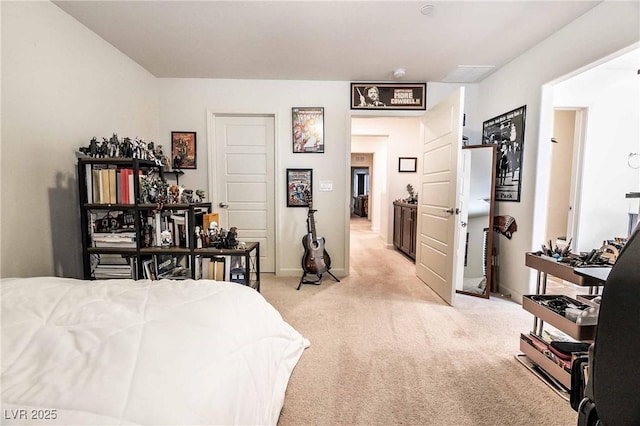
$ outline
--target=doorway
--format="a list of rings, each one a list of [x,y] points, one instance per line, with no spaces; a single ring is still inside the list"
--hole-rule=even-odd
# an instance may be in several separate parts
[[[551,160],[550,167],[554,182],[550,185],[547,208],[547,220],[546,233],[544,241],[552,241],[556,244],[563,245],[568,244],[575,234],[576,228],[574,220],[579,209],[580,192],[577,186],[581,180],[581,176],[584,128],[586,124],[587,108],[554,108],[553,129],[553,136],[551,140]]]
[[[351,214],[364,219],[369,219],[369,207],[371,200],[371,185],[372,177],[373,153],[352,153],[351,180],[351,188],[350,192],[351,196]]]
[[[539,215],[534,215],[534,221],[541,225],[533,236],[534,241],[546,241],[562,236],[572,241],[571,250],[575,253],[599,248],[604,240],[626,236],[628,232],[629,214],[632,207],[624,194],[640,188],[640,175],[628,166],[626,160],[630,152],[637,152],[640,148],[639,106],[637,100],[640,95],[637,67],[640,50],[637,46],[633,46],[598,62],[585,71],[568,76],[543,86],[542,99],[537,181],[535,186],[545,189],[537,193],[535,204]],[[571,170],[570,178],[556,177],[554,151],[571,142],[571,135],[559,136],[555,134],[556,112],[575,111],[572,161],[566,160],[563,167]],[[567,182],[571,181],[569,196],[563,195],[563,206],[547,207],[548,202],[554,203],[554,191]],[[532,277],[530,287],[534,286]]]

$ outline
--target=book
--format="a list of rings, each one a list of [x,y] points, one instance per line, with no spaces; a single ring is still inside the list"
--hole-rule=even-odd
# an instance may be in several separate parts
[[[108,183],[109,189],[108,203],[114,204],[118,202],[117,195],[117,191],[116,168],[106,168],[107,172],[109,184]]]
[[[92,169],[92,173],[93,177],[92,181],[93,193],[93,202],[98,203],[102,203],[102,183],[101,179],[102,179],[101,169]]]

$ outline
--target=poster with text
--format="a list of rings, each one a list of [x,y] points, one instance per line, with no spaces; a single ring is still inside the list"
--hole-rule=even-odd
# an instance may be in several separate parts
[[[526,106],[523,106],[483,122],[483,144],[497,144],[495,201],[505,201],[520,202],[522,178],[522,168],[525,128]]]

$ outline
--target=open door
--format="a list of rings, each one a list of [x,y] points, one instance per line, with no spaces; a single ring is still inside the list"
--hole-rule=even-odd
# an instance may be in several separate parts
[[[457,90],[426,113],[422,120],[424,135],[422,150],[422,167],[420,180],[421,188],[418,207],[416,262],[416,275],[437,293],[447,304],[454,305],[455,285],[457,276],[463,272],[458,269],[457,255],[459,244],[459,232],[460,192],[458,174],[458,166],[461,150],[464,97],[464,87]]]

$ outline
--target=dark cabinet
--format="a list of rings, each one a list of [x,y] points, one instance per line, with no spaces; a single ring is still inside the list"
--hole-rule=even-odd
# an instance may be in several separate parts
[[[416,246],[417,214],[417,206],[418,205],[395,201],[394,203],[394,219],[393,242],[394,246],[408,256],[415,260]]]

